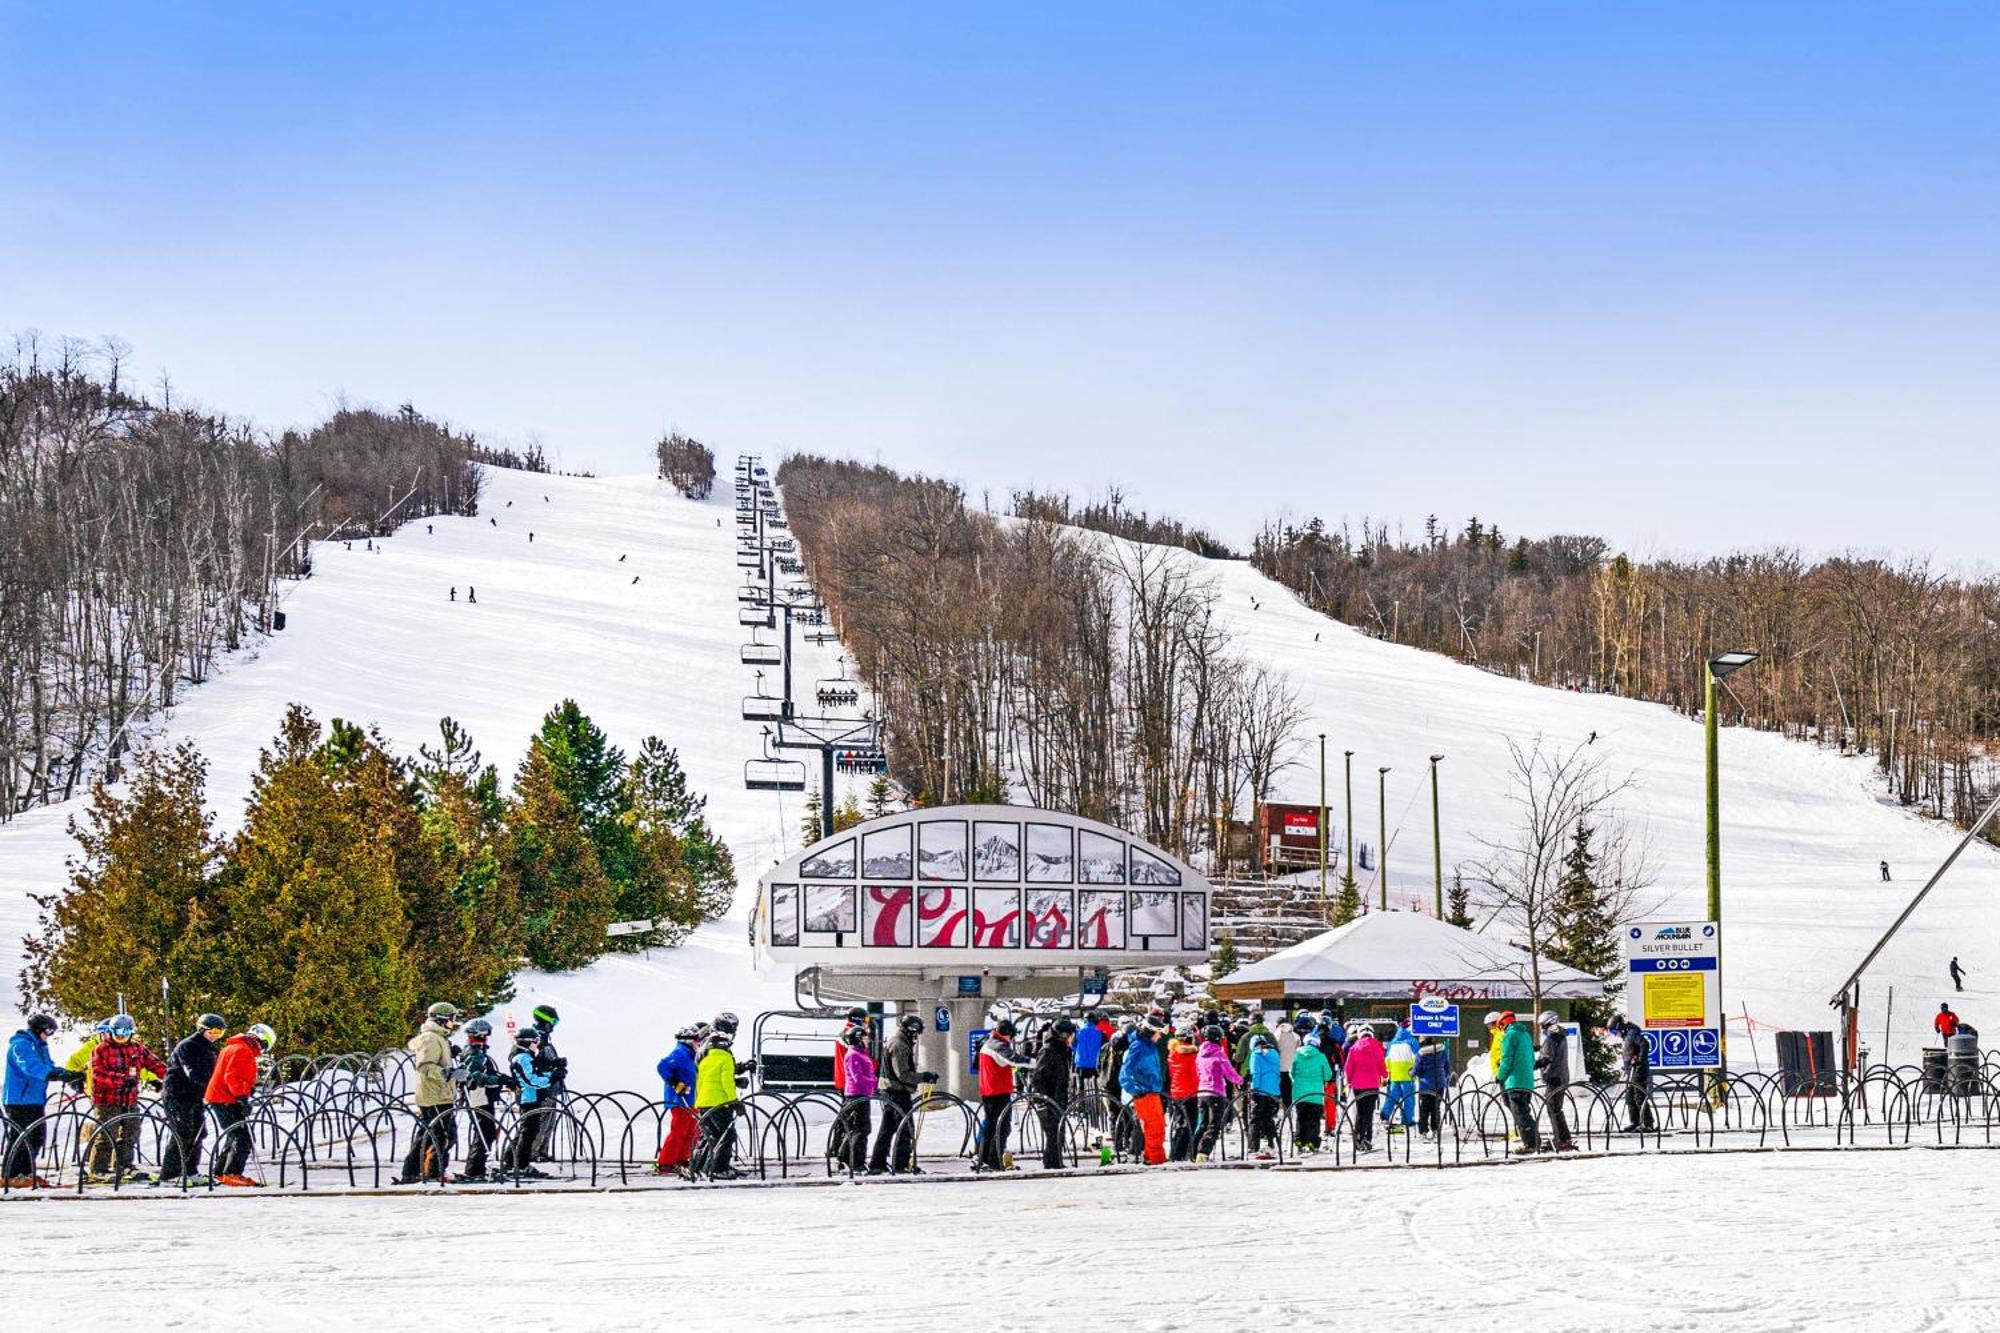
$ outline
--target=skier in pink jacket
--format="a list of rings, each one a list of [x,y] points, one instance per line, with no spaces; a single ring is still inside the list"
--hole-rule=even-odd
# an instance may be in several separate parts
[[[1224,1034],[1220,1026],[1212,1025],[1203,1030],[1203,1043],[1196,1057],[1197,1093],[1195,1100],[1196,1136],[1195,1160],[1200,1163],[1209,1160],[1220,1137],[1225,1119],[1230,1089],[1243,1083],[1243,1077],[1234,1067],[1227,1047],[1223,1044]]]
[[[1387,1063],[1384,1048],[1371,1027],[1364,1026],[1347,1046],[1343,1066],[1343,1075],[1353,1095],[1352,1114],[1355,1152],[1360,1153],[1372,1150],[1372,1135],[1376,1104],[1380,1090],[1387,1076]]]

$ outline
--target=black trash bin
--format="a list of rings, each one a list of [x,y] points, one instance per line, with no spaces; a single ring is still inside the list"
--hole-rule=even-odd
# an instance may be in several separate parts
[[[1838,1080],[1833,1051],[1833,1034],[1829,1031],[1780,1031],[1777,1038],[1781,1088],[1786,1096],[1825,1096],[1838,1094]]]
[[[1924,1092],[1942,1094],[1947,1090],[1948,1068],[1948,1054],[1945,1048],[1923,1048],[1921,1066],[1921,1087]]]

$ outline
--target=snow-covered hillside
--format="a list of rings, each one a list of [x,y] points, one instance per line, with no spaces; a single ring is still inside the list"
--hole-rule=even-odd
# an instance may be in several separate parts
[[[1356,837],[1377,841],[1377,768],[1386,765],[1391,905],[1433,897],[1428,756],[1440,752],[1446,880],[1454,864],[1487,854],[1478,840],[1509,828],[1507,736],[1577,746],[1594,734],[1609,774],[1638,781],[1625,807],[1645,820],[1663,870],[1660,884],[1668,915],[1705,916],[1702,729],[1661,706],[1529,685],[1373,638],[1326,619],[1246,564],[1188,558],[1213,576],[1238,649],[1289,672],[1313,714],[1301,731],[1327,734],[1329,801],[1342,822],[1342,751],[1353,749]],[[1748,1061],[1741,1020],[1745,1007],[1757,1023],[1831,1029],[1835,1018],[1825,1001],[1957,840],[1958,834],[1882,801],[1870,778],[1870,764],[1764,734],[1730,729],[1721,736],[1726,1005],[1734,1016],[1731,1061]],[[1991,906],[2000,882],[2000,853],[1976,846],[1964,857],[1864,979],[1862,1040],[1881,1055],[1888,986],[1895,987],[1893,1050],[1912,1060],[1943,997],[1981,1023],[1987,998],[2000,994],[2000,914]],[[1278,784],[1277,799],[1310,803],[1318,799],[1316,740]],[[1953,997],[1946,968],[1955,953],[1970,973],[1966,995]],[[1771,1068],[1775,1042],[1760,1031],[1756,1054]],[[1877,866],[1886,858],[1896,881],[1883,884]]]
[[[741,765],[757,752],[759,727],[740,718],[740,699],[755,687],[750,669],[739,665],[734,520],[727,486],[708,503],[689,502],[652,478],[586,479],[489,469],[481,516],[413,522],[385,541],[319,544],[314,577],[287,589],[288,627],[211,682],[193,690],[157,733],[194,739],[211,761],[209,796],[220,828],[235,827],[258,754],[290,701],[304,701],[323,722],[335,716],[378,725],[401,753],[435,740],[438,718],[448,713],[466,726],[487,759],[509,777],[546,709],[570,696],[629,753],[650,733],[677,747],[693,784],[709,797],[708,816],[732,849],[745,886],[796,842],[802,797],[745,791]],[[653,1068],[678,1025],[728,1006],[745,1013],[791,1004],[789,986],[757,979],[750,967],[743,910],[702,929],[682,948],[608,958],[574,975],[521,977],[516,1015],[547,999],[563,1012],[562,1046],[583,1085],[658,1091]],[[21,938],[36,919],[27,895],[61,885],[73,804],[29,812],[0,830],[0,1009],[14,1007]],[[801,680],[834,673],[836,650],[801,644]]]
[[[650,478],[597,480],[491,470],[481,517],[414,523],[386,542],[321,545],[315,577],[288,590],[289,628],[188,697],[158,733],[194,738],[212,761],[210,800],[224,829],[237,820],[258,750],[292,699],[332,716],[378,724],[396,747],[412,753],[447,712],[467,725],[488,759],[510,773],[544,710],[570,696],[627,748],[655,732],[676,746],[736,857],[745,894],[763,868],[795,845],[801,798],[744,791],[741,765],[756,752],[759,728],[738,715],[753,678],[738,660],[734,515],[727,500],[690,503]],[[1243,563],[1206,562],[1239,648],[1289,672],[1314,713],[1303,732],[1328,734],[1330,792],[1339,818],[1342,750],[1354,749],[1357,835],[1375,841],[1376,768],[1389,764],[1391,903],[1430,898],[1428,754],[1442,752],[1446,873],[1506,826],[1506,736],[1579,744],[1593,733],[1611,772],[1637,775],[1630,807],[1644,814],[1662,865],[1667,911],[1699,915],[1703,898],[1700,727],[1657,706],[1533,687],[1369,638],[1315,614]],[[1952,843],[1954,835],[1877,800],[1867,765],[1763,735],[1730,730],[1723,735],[1728,1007],[1770,1024],[1830,1027],[1826,997]],[[746,1013],[791,1004],[788,984],[752,974],[740,908],[680,949],[606,959],[573,976],[522,978],[515,1014],[546,998],[565,1011],[564,1048],[588,1085],[652,1088],[652,1066],[676,1024],[727,1006]],[[1962,1007],[1977,1023],[2000,961],[2000,925],[1984,905],[2000,881],[2000,857],[1984,847],[1968,855],[1869,976],[1864,1038],[1882,1051],[1885,986],[1896,986],[1896,1053],[1907,1059],[1926,1032],[1955,952],[1972,974]],[[26,895],[60,885],[71,807],[37,810],[0,829],[0,1005],[12,1005],[20,939],[35,917]],[[1315,800],[1317,779],[1310,745],[1279,783],[1279,799]],[[800,688],[833,671],[836,650],[801,645]],[[1757,1054],[1769,1065],[1772,1041],[1760,1033]],[[1883,858],[1898,878],[1880,884]],[[1739,1029],[1733,1056],[1748,1058]]]

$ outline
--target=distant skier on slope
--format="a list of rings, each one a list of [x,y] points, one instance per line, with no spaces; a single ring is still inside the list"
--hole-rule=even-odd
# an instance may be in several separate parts
[[[1880,876],[1882,882],[1891,882],[1891,877],[1889,864],[1886,860],[1880,861]]]
[[[1954,984],[1955,990],[1959,992],[1963,991],[1963,979],[1966,974],[1957,957],[1953,956],[1950,961],[1948,969]]]
[[[468,604],[476,604],[476,588],[468,584]]]

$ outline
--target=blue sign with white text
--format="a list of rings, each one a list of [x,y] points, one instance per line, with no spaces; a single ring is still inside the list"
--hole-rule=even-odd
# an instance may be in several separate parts
[[[978,1058],[981,1047],[992,1030],[985,1028],[975,1028],[968,1031],[968,1073],[976,1079],[978,1075]]]
[[[1412,1035],[1419,1037],[1434,1036],[1455,1038],[1460,1035],[1459,1022],[1459,1006],[1451,1005],[1438,1009],[1427,1011],[1420,1005],[1412,1006],[1409,1025]]]

